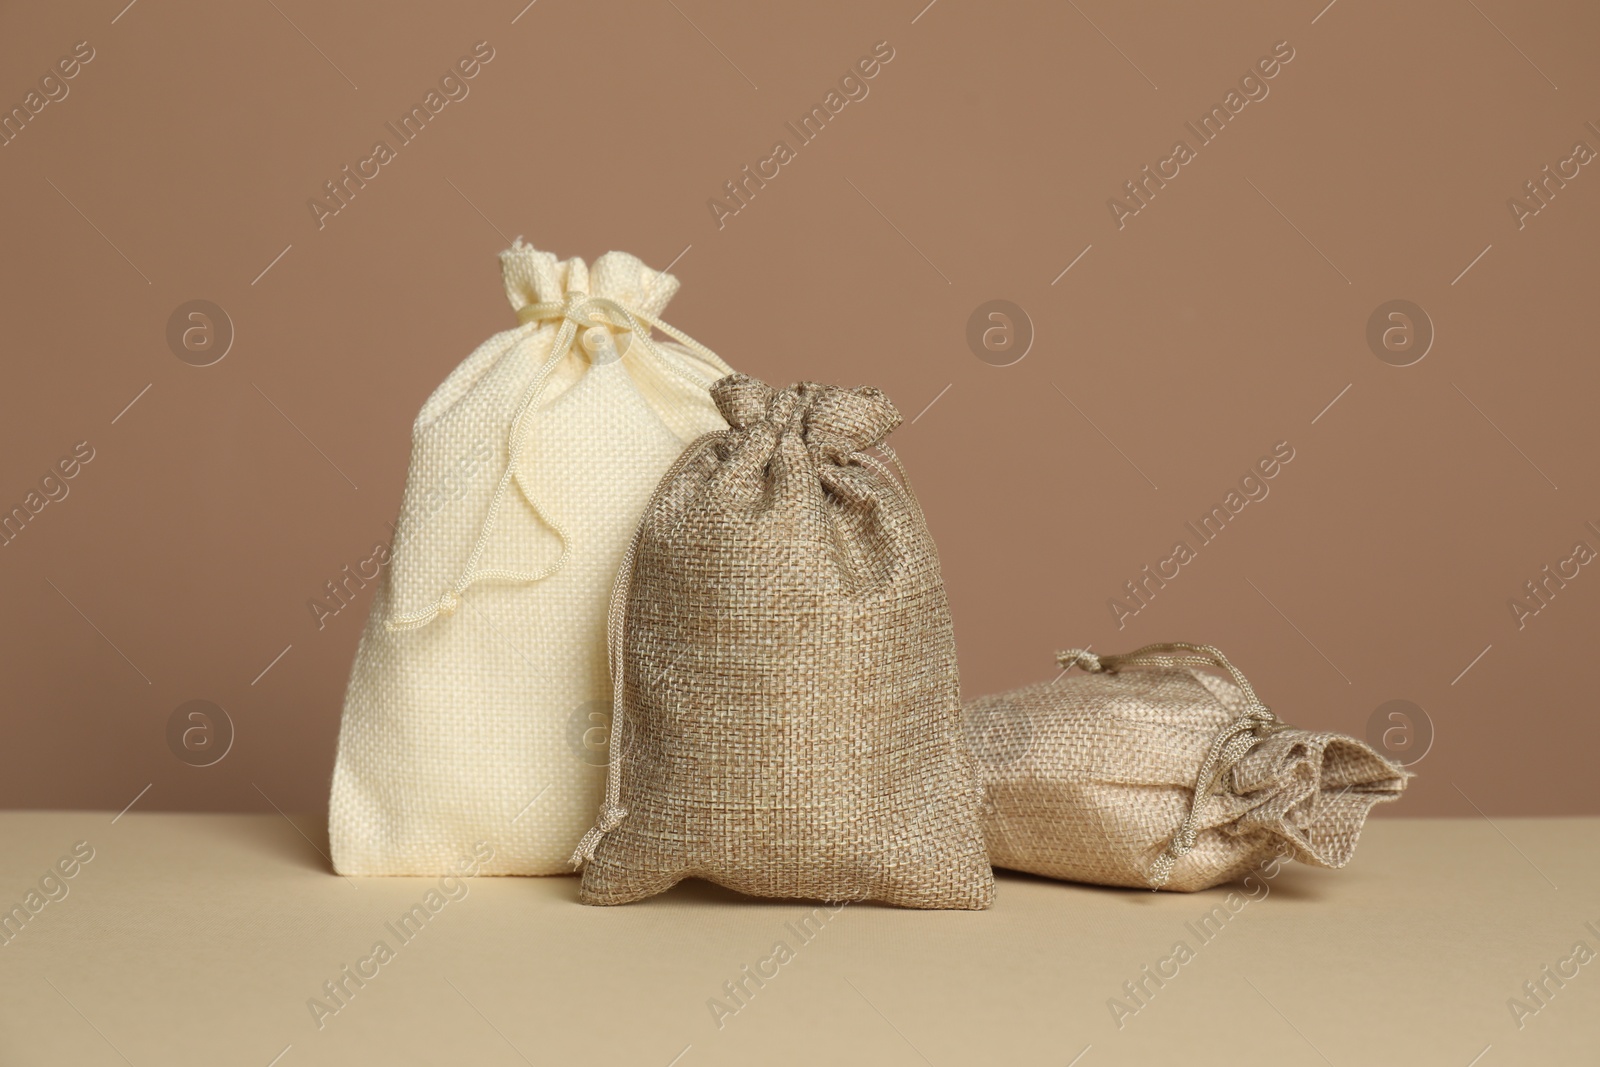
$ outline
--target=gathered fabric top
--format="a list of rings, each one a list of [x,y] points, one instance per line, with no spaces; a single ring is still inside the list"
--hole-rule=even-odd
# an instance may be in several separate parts
[[[809,449],[820,457],[842,463],[851,455],[882,444],[903,419],[897,409],[879,389],[869,387],[847,388],[806,381],[780,390],[754,378],[735,373],[716,382],[710,394],[730,426],[736,430],[766,429],[775,436],[785,433],[799,433]]]

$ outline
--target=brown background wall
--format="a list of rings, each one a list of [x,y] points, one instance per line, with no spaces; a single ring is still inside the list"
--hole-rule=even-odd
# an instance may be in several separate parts
[[[1053,648],[1088,643],[1107,652],[1167,638],[1220,644],[1287,720],[1362,735],[1386,701],[1409,700],[1416,733],[1388,738],[1421,775],[1399,813],[1596,813],[1593,645],[1600,619],[1600,566],[1585,566],[1520,628],[1508,602],[1582,541],[1600,551],[1592,317],[1600,166],[1585,166],[1520,227],[1506,202],[1581,142],[1600,150],[1600,11],[1582,3],[1109,3],[720,5],[699,0],[322,6],[297,0],[221,5],[111,0],[84,5],[12,5],[0,18],[0,106],[13,107],[80,40],[95,55],[0,153],[3,241],[0,505],[22,504],[56,462],[86,440],[94,458],[0,551],[5,737],[0,749],[0,805],[121,808],[142,791],[140,809],[320,809],[325,803],[343,685],[371,590],[319,630],[306,601],[388,535],[402,489],[410,421],[429,392],[479,341],[511,324],[494,255],[517,235],[566,257],[624,248],[684,279],[668,318],[751,374],[881,385],[908,417],[896,437],[940,541],[970,696],[1051,676]],[[306,203],[482,40],[494,56],[419,137],[320,229]],[[1121,630],[1107,603],[1172,545],[1281,441],[1295,458]],[[1294,58],[1121,229],[1106,204],[1196,121],[1282,40]],[[175,759],[165,733],[175,707],[198,698],[224,707],[237,732],[225,759],[201,769]],[[1393,367],[1368,347],[1368,317],[1394,298],[1421,305],[1437,336],[1421,362]],[[968,317],[996,297],[1020,305],[1036,337],[1020,363],[992,367],[968,348]],[[198,298],[222,307],[236,335],[224,359],[203,368],[179,360],[167,340],[169,316]],[[786,130],[881,40],[895,55],[810,145]],[[720,229],[706,202],[782,138],[797,157]]]

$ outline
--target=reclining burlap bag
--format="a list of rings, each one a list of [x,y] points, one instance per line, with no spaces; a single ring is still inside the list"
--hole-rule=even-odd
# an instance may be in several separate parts
[[[708,396],[709,384],[729,371],[713,353],[657,320],[679,283],[624,253],[563,261],[518,242],[501,256],[505,291],[523,324],[488,339],[438,387],[415,421],[411,462],[391,562],[377,590],[348,685],[330,803],[329,828],[335,868],[342,874],[438,875],[451,872],[480,840],[494,847],[480,874],[563,874],[602,794],[610,700],[604,622],[612,579],[638,517],[661,475],[694,438],[725,425]],[[652,326],[683,343],[652,342]]]
[[[687,877],[701,877],[747,894],[838,902],[869,899],[909,907],[979,909],[990,904],[993,886],[979,825],[979,790],[961,728],[954,639],[934,543],[909,486],[869,452],[901,421],[881,392],[808,383],[778,391],[737,374],[718,383],[711,393],[732,429],[700,439],[667,475],[647,509],[618,576],[610,620],[616,730],[604,807],[572,862],[583,867],[582,901],[617,905],[657,894]]]
[[[1371,806],[1398,798],[1411,774],[1352,737],[1290,728],[1261,702],[1246,679],[1215,648],[1177,643],[1152,645],[1121,656],[1074,650],[1058,654],[1063,673],[1054,681],[976,700],[965,707],[966,728],[985,780],[984,827],[993,866],[1081,882],[1192,891],[1234,880],[1280,851],[1314,867],[1339,868],[1348,863]],[[1232,682],[1202,671],[1195,667],[1221,668]]]

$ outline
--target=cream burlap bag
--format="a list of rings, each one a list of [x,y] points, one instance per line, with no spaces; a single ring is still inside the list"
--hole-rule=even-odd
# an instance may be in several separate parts
[[[518,242],[500,256],[507,296],[524,324],[487,340],[441,384],[419,413],[392,561],[376,594],[348,685],[330,804],[330,833],[335,869],[344,874],[435,875],[445,873],[480,840],[494,846],[485,874],[562,874],[602,795],[610,690],[605,652],[605,614],[615,570],[652,488],[688,442],[725,425],[709,398],[708,385],[729,370],[713,353],[657,320],[679,283],[627,254],[609,252],[589,267],[580,258],[563,261]],[[652,326],[682,343],[652,342]]]
[[[901,418],[879,391],[804,383],[778,392],[754,379],[736,375],[717,383],[712,394],[732,429],[700,439],[667,475],[647,509],[618,576],[610,622],[617,738],[601,818],[572,859],[583,868],[582,901],[618,905],[650,896],[692,876],[753,895],[843,901],[871,899],[908,907],[978,909],[989,905],[993,886],[979,825],[979,789],[961,731],[955,648],[935,547],[910,488],[871,453]]]
[[[1055,681],[977,700],[965,707],[967,732],[982,769],[986,789],[984,826],[993,865],[1071,881],[1192,891],[1235,879],[1283,848],[1312,866],[1338,868],[1347,864],[1372,805],[1398,798],[1411,774],[1387,761],[1363,742],[1339,734],[1298,730],[1283,723],[1259,700],[1247,680],[1213,647],[1175,643],[1148,646],[1126,655],[1100,655],[1076,650],[1059,654],[1063,672]],[[1232,678],[1226,681],[1196,667],[1221,668]]]

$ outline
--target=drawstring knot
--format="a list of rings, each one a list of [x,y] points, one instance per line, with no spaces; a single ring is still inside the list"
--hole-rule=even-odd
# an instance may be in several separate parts
[[[575,868],[579,868],[588,861],[593,859],[596,847],[604,836],[621,824],[628,814],[626,809],[608,800],[602,808],[599,819],[595,825],[584,835],[569,862]]]
[[[612,315],[625,322],[626,313],[621,305],[606,298],[593,296],[582,290],[568,290],[559,302],[552,301],[529,303],[518,310],[518,316],[524,324],[554,320],[568,321],[581,328],[597,325]]]
[[[1057,662],[1060,667],[1067,669],[1076,666],[1089,673],[1101,673],[1106,669],[1099,656],[1086,649],[1073,649],[1057,652]]]
[[[581,326],[590,324],[593,320],[590,316],[583,314],[590,302],[588,294],[582,290],[572,290],[565,293],[562,303],[561,316]],[[535,305],[526,305],[518,315],[525,321],[532,321],[536,317],[524,314],[527,307]]]

